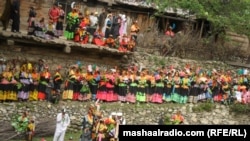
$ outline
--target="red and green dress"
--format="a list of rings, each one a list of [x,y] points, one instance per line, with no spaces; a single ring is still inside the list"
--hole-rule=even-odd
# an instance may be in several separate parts
[[[70,12],[67,16],[67,25],[65,30],[64,35],[68,40],[74,39],[74,35],[75,31],[79,24],[79,22],[78,13],[76,12]]]

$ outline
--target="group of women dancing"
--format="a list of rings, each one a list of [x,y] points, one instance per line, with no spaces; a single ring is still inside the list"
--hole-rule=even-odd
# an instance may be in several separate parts
[[[230,73],[206,71],[193,72],[186,68],[178,70],[172,69],[160,69],[154,72],[153,73],[146,69],[139,71],[131,69],[125,70],[120,70],[112,69],[108,71],[87,71],[87,73],[81,74],[77,68],[72,68],[71,73],[70,85],[65,88],[62,99],[83,100],[91,99],[96,100],[96,99],[108,102],[114,102],[116,101],[132,103],[144,103],[148,102],[155,103],[171,102],[180,103],[196,103],[200,101],[207,101],[229,103],[235,102],[246,103],[250,103],[250,94],[248,90],[248,75],[238,73],[234,78]]]
[[[163,68],[152,71],[145,69],[138,70],[134,68],[124,69],[99,70],[98,67],[89,65],[86,69],[80,68],[76,65],[71,66],[66,77],[64,79],[60,73],[59,67],[52,76],[47,66],[42,72],[38,72],[34,69],[29,69],[29,64],[26,64],[21,70],[14,73],[12,70],[7,70],[2,73],[0,88],[0,101],[13,101],[20,100],[24,101],[41,100],[50,100],[57,91],[60,94],[61,100],[87,101],[92,100],[98,100],[106,102],[117,102],[115,101],[131,103],[161,103],[165,102],[186,103],[196,103],[200,101],[207,101],[207,100],[227,103],[229,102],[250,103],[249,76],[243,69],[235,75],[231,72],[221,72],[205,70],[193,71],[189,68],[177,69]]]

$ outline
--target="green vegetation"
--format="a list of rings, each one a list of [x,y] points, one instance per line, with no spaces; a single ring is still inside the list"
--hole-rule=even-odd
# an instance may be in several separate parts
[[[239,103],[234,104],[230,105],[230,112],[235,113],[237,115],[241,115],[242,114],[247,115],[245,114],[250,114],[250,104],[247,105]]]
[[[193,112],[211,112],[214,108],[215,110],[215,104],[211,102],[204,102],[206,103],[201,103],[196,105],[192,108]]]
[[[211,22],[213,26],[212,33],[212,34],[216,34],[217,33],[225,28],[238,33],[243,34],[250,36],[250,31],[249,33],[250,26],[249,21],[250,23],[250,1],[248,0],[163,0],[148,0],[148,2],[153,2],[158,7],[158,11],[155,15],[162,15],[166,8],[171,8],[175,9],[179,8],[190,11],[188,14],[190,15],[195,14],[197,18],[204,19],[206,19]]]

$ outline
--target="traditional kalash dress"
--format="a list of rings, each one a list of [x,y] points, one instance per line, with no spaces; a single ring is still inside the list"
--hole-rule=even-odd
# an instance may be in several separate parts
[[[98,46],[104,46],[105,45],[104,36],[102,32],[100,31],[102,30],[99,30],[95,32],[94,35],[92,43]]]
[[[106,99],[107,94],[107,90],[106,86],[107,82],[106,76],[101,76],[101,78],[98,84],[98,88],[97,92],[96,97],[98,100],[105,101]]]
[[[53,77],[53,81],[55,90],[61,90],[61,84],[63,83],[63,79],[60,72],[59,71],[61,70],[57,69],[56,72]]]
[[[136,103],[136,97],[138,82],[139,84],[138,80],[135,79],[135,76],[132,76],[129,80],[128,86],[129,85],[128,93],[126,97],[126,101],[132,103]]]
[[[75,74],[75,79],[73,87],[73,100],[78,100],[80,93],[80,89],[82,88],[81,79],[82,81],[82,76],[80,72],[81,71],[77,69],[77,70]]]
[[[77,11],[75,10],[77,9],[72,9],[74,10],[69,13],[68,14],[66,18],[67,18],[67,23],[64,35],[68,40],[74,39],[74,35],[76,28],[77,27],[78,27],[79,20],[78,16],[79,16]]]
[[[30,86],[31,82],[30,80],[32,77],[30,73],[29,74],[26,70],[22,70],[24,71],[21,71],[20,76],[20,81],[22,85],[22,89],[19,91],[18,92],[18,99],[21,100],[28,100],[29,98]]]
[[[222,95],[220,93],[220,88],[221,90],[220,84],[218,80],[217,76],[213,75],[215,76],[212,76],[212,84],[211,89],[212,93],[212,97],[214,101],[221,101],[222,97]]]
[[[40,77],[40,74],[34,69],[31,75],[32,77],[32,82],[34,83],[31,83],[30,88],[30,93],[29,100],[32,101],[37,101],[38,99],[38,85]]]
[[[49,71],[48,72],[48,67],[46,67],[46,69],[42,72],[40,76],[40,80],[38,86],[38,100],[44,100],[48,98],[46,95],[46,89],[50,79],[51,75]]]
[[[222,94],[222,97],[221,102],[222,102],[226,103],[228,98],[230,94],[230,89],[231,89],[228,83],[229,82],[223,81],[221,83],[221,89],[220,94]]]
[[[212,84],[213,80],[210,78],[209,78],[206,85],[205,90],[205,92],[206,100],[210,100],[211,102],[212,98],[212,91],[211,87],[212,89]]]
[[[149,75],[147,71],[145,76],[146,78],[145,92],[146,94],[146,102],[150,102],[152,99],[153,94],[154,92],[152,88],[152,80],[155,78],[151,76],[153,75]]]
[[[170,72],[168,75],[168,76],[165,77],[164,82],[164,89],[163,100],[167,102],[170,102],[171,100],[171,96],[173,84],[173,80]]]
[[[102,118],[101,120],[97,125],[96,129],[97,137],[96,136],[97,141],[101,141],[105,139],[107,136],[106,134],[108,129],[106,125],[103,120]]]
[[[138,84],[137,89],[138,87],[136,95],[136,100],[139,102],[146,102],[146,95],[145,91],[146,91],[145,87],[146,83],[146,79],[140,76],[136,78],[138,80]]]
[[[180,97],[181,99],[180,91],[181,79],[178,74],[179,73],[176,73],[173,79],[173,84],[174,82],[173,87],[173,88],[171,96],[172,101],[177,102],[175,103],[180,103]]]
[[[153,96],[152,94],[152,98],[151,102],[154,103],[162,103],[163,101],[163,96],[164,84],[162,80],[160,75],[158,73],[155,77],[155,83],[156,81],[155,86],[155,90]]]
[[[202,81],[200,81],[200,84],[199,91],[197,99],[198,101],[202,101],[206,100],[206,89],[207,85],[206,87],[206,82]]]
[[[190,82],[191,82],[190,85],[190,91],[188,97],[188,102],[191,103],[197,103],[198,101],[197,102],[199,91],[199,83],[198,78],[200,77],[196,76],[192,76]]]
[[[114,90],[115,86],[115,78],[113,74],[109,74],[107,77],[107,79],[108,79],[106,84],[107,92],[106,101],[109,101],[107,102],[112,101],[117,101],[118,100],[118,96],[119,95],[115,94]]]
[[[3,77],[1,80],[0,89],[0,101],[6,101],[8,96],[9,91],[10,81],[8,77],[9,77],[9,73],[10,72],[6,71],[2,73]]]
[[[18,82],[17,81],[18,79],[13,75],[10,82],[10,91],[11,89],[9,96],[7,97],[9,101],[17,101],[18,100],[17,96],[18,92],[17,94],[18,91],[17,86]]]
[[[75,80],[76,82],[76,77],[74,68],[71,68],[71,69],[68,76],[67,80],[65,82],[65,86],[62,97],[63,100],[72,100],[73,98],[74,86]]]
[[[191,86],[190,80],[187,74],[182,79],[181,81],[183,82],[181,82],[180,95],[181,95],[180,99],[180,103],[184,103],[183,104],[187,103],[189,91],[190,84]]]
[[[82,82],[81,80],[82,86],[80,90],[80,94],[78,98],[79,101],[84,101],[92,99],[91,98],[91,92],[88,84],[86,80],[87,79],[83,79]]]
[[[128,81],[129,79],[127,75],[122,75],[121,77],[120,75],[118,86],[118,100],[122,102],[125,102],[126,100],[126,96],[128,92]]]
[[[92,100],[96,100],[96,96],[98,88],[98,84],[100,80],[100,74],[95,73],[94,75],[90,75],[88,79],[88,84],[89,84],[92,97]]]
[[[13,100],[13,96],[17,96],[16,95],[16,94],[17,93],[13,94],[13,86],[12,82],[16,83],[14,82],[15,80],[13,78],[13,74],[11,70],[9,72],[8,70],[5,74],[5,77],[8,82],[7,86],[6,84],[6,90],[5,88],[6,94],[6,101],[11,101],[15,100],[15,97],[14,98]]]

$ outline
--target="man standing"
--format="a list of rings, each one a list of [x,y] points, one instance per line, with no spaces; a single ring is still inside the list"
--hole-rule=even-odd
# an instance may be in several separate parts
[[[20,0],[13,0],[13,3],[11,7],[10,18],[12,22],[12,25],[11,32],[18,32],[19,34],[20,30],[19,32],[20,26]]]
[[[49,9],[49,14],[48,12],[49,18],[49,19],[53,21],[53,24],[56,24],[60,16],[60,11],[58,7],[57,8],[57,4],[54,4],[52,8]]]
[[[64,141],[65,134],[68,126],[69,126],[70,122],[70,118],[68,114],[66,113],[66,109],[63,109],[62,112],[57,115],[56,126],[56,128],[54,136],[53,141]]]

